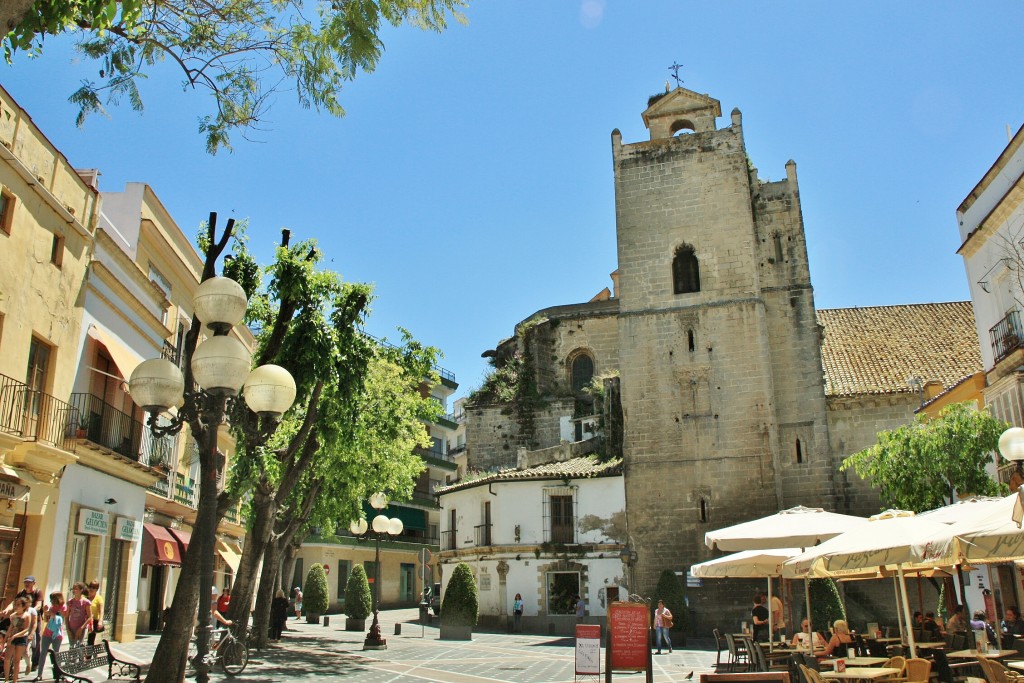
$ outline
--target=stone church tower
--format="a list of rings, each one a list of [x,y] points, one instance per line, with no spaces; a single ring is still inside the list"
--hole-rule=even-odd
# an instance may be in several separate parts
[[[618,244],[618,349],[624,434],[625,482],[630,539],[638,554],[635,578],[640,586],[653,586],[662,569],[686,566],[707,555],[702,536],[708,530],[809,501],[822,504],[833,495],[832,473],[819,342],[794,161],[787,164],[785,181],[760,182],[746,155],[740,111],[733,110],[729,127],[715,127],[721,112],[718,100],[681,88],[652,99],[643,116],[651,140],[623,145],[619,131],[612,132]]]

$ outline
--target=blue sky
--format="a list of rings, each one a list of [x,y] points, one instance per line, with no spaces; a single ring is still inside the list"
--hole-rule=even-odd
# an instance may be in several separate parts
[[[250,218],[253,246],[265,262],[284,225],[298,238],[317,237],[331,265],[346,278],[377,284],[370,332],[393,337],[399,324],[444,352],[443,365],[457,374],[461,395],[480,384],[486,365],[479,354],[512,333],[515,322],[544,307],[587,300],[607,285],[616,266],[610,132],[618,127],[625,143],[647,139],[640,115],[648,96],[663,90],[672,62],[682,63],[684,86],[721,100],[726,126],[729,110],[741,109],[749,154],[763,179],[780,180],[788,158],[797,162],[816,304],[821,308],[967,299],[954,210],[1005,146],[1007,125],[1015,132],[1024,121],[1024,92],[1018,75],[1024,60],[1024,5],[1018,2],[690,3],[648,0],[478,0],[465,11],[468,22],[437,35],[406,27],[384,31],[386,51],[376,72],[359,76],[342,94],[347,116],[339,119],[298,107],[291,92],[279,94],[264,128],[251,142],[235,136],[233,154],[206,155],[196,122],[211,106],[205,93],[182,90],[180,76],[165,64],[143,85],[144,114],[119,106],[77,128],[67,97],[96,67],[74,62],[68,40],[49,40],[43,58],[0,67],[0,80],[76,167],[101,169],[101,190],[118,190],[131,180],[149,183],[189,236],[212,209],[223,217]]]

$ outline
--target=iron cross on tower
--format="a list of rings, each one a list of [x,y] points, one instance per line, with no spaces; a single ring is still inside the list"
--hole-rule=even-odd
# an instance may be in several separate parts
[[[681,87],[683,82],[678,74],[679,70],[683,65],[678,64],[674,60],[674,62],[668,69],[672,72],[672,76],[676,82],[677,87]]]

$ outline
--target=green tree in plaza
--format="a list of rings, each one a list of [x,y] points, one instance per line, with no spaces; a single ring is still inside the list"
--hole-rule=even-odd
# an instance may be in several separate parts
[[[682,630],[686,627],[687,614],[684,587],[675,572],[669,569],[665,569],[661,572],[652,602],[656,606],[658,600],[662,600],[673,616],[673,630]]]
[[[841,619],[846,619],[845,607],[839,593],[838,587],[833,579],[828,578],[812,579],[809,588],[812,616],[811,620],[814,631],[825,633],[830,629],[835,621]]]
[[[346,584],[345,605],[344,613],[352,619],[361,620],[368,618],[372,611],[372,596],[363,564],[354,564]]]
[[[167,61],[181,72],[187,88],[205,90],[212,98],[212,113],[201,117],[199,129],[211,154],[227,146],[232,131],[250,132],[260,126],[276,92],[293,89],[301,105],[338,116],[345,114],[340,99],[343,84],[354,79],[359,71],[373,72],[385,48],[379,34],[386,25],[398,26],[407,23],[425,30],[443,31],[451,20],[464,21],[461,12],[466,0],[347,0],[327,3],[308,0],[60,0],[8,0],[0,4],[0,21],[6,58],[10,63],[20,52],[29,58],[41,54],[45,37],[71,33],[81,56],[95,63],[95,79],[87,79],[69,99],[79,107],[78,122],[125,98],[135,111],[144,107],[137,83],[155,69],[158,62]]]
[[[327,612],[329,605],[329,591],[327,581],[327,575],[322,564],[313,562],[308,571],[304,585],[305,589],[303,593],[303,609],[310,616],[316,615],[317,617]]]
[[[876,444],[845,459],[840,469],[853,471],[879,489],[883,504],[889,507],[921,512],[955,502],[957,495],[998,495],[1001,486],[987,474],[985,467],[993,462],[993,453],[997,450],[999,437],[1010,425],[994,417],[986,410],[977,410],[969,403],[958,403],[944,408],[937,418],[929,420],[926,415],[919,415],[914,422],[890,431],[878,432]]]
[[[466,626],[473,627],[477,624],[479,605],[477,587],[470,566],[465,563],[459,563],[453,571],[445,590],[441,610],[441,625]]]

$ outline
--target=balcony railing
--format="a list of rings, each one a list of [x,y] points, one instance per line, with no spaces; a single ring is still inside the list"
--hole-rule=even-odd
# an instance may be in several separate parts
[[[1008,313],[1002,320],[990,329],[990,338],[994,354],[994,361],[998,362],[1024,344],[1024,328],[1020,320],[1020,314],[1016,309]]]
[[[166,467],[171,461],[176,446],[177,435],[169,435],[156,438],[145,425],[128,414],[116,408],[94,395],[86,393],[73,393],[71,397],[71,404],[79,417],[77,427],[79,436],[130,459],[151,467]]]
[[[441,448],[437,447],[428,448],[416,447],[413,452],[422,457],[428,457],[444,461],[450,461],[451,459],[450,455]]]
[[[457,550],[457,529],[441,532],[441,537],[440,550]]]
[[[76,409],[67,403],[41,391],[32,390],[24,383],[4,375],[0,375],[0,431],[48,444],[69,451],[73,451],[77,443],[76,431],[79,419]]]
[[[169,497],[170,487],[170,474],[167,474],[159,479],[147,488],[148,490],[162,497],[167,498]]]
[[[493,525],[488,523],[475,526],[474,528],[475,534],[475,544],[480,547],[492,545],[491,530]]]
[[[186,477],[180,473],[175,473],[174,493],[173,498],[175,502],[193,508],[197,508],[197,493],[194,480]]]
[[[414,491],[410,499],[410,503],[433,508],[439,507],[439,503],[432,493],[418,491]]]

